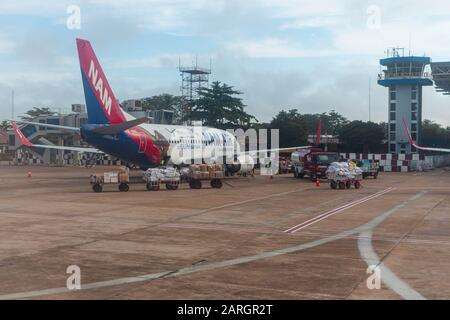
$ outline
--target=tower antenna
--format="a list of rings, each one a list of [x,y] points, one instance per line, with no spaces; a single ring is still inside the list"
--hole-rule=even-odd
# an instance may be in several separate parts
[[[11,92],[11,112],[12,120],[15,120],[14,104],[14,88]]]
[[[369,122],[371,122],[371,77],[369,77],[369,91],[368,95],[369,111]]]

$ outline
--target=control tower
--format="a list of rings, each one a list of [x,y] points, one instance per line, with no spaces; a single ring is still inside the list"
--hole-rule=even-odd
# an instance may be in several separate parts
[[[431,62],[430,57],[404,56],[404,49],[400,48],[394,48],[387,51],[387,58],[380,59],[380,65],[385,68],[379,75],[378,80],[378,84],[388,88],[388,110],[389,114],[388,129],[389,152],[394,153],[410,154],[416,152],[415,148],[410,145],[408,136],[403,123],[405,121],[411,132],[412,138],[416,143],[420,143],[420,136],[422,117],[422,86],[433,86],[430,74],[424,70]]]

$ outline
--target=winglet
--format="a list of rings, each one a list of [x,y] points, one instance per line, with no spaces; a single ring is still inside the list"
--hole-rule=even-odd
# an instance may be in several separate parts
[[[411,134],[407,125],[406,121],[403,118],[403,121],[404,127],[408,135],[410,142],[412,146],[416,146],[414,140],[412,138]]]
[[[32,147],[33,146],[31,142],[27,139],[17,126],[18,125],[14,122],[12,122],[12,126],[18,137],[23,145],[30,147]]]

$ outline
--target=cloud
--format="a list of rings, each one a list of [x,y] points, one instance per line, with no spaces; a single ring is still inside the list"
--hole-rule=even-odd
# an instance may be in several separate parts
[[[311,48],[305,48],[300,46],[293,41],[288,39],[266,38],[266,39],[254,41],[254,40],[241,41],[233,43],[226,44],[228,49],[251,58],[293,58],[326,56],[336,54],[331,50],[323,50]]]

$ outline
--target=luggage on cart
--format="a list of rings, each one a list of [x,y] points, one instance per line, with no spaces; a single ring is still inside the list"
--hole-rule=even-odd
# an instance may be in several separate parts
[[[94,192],[102,192],[104,184],[118,184],[119,191],[124,192],[129,192],[129,169],[126,167],[122,167],[117,171],[105,172],[102,174],[95,174],[91,175],[90,180],[92,187]]]
[[[333,189],[350,189],[352,185],[358,190],[361,186],[362,174],[362,170],[352,163],[342,162],[333,162],[329,167],[326,172],[327,177],[330,182],[330,187]]]
[[[188,170],[183,171],[184,177],[189,183],[191,189],[202,189],[202,181],[210,181],[211,188],[215,188],[219,189],[222,188],[223,184],[221,180],[225,177],[224,166],[221,164],[193,164],[195,165],[190,165]]]
[[[147,190],[152,191],[156,191],[160,190],[161,184],[165,184],[167,190],[177,190],[181,182],[181,176],[177,169],[172,167],[168,167],[164,168],[152,168],[145,171],[143,175],[143,179],[146,183]]]

